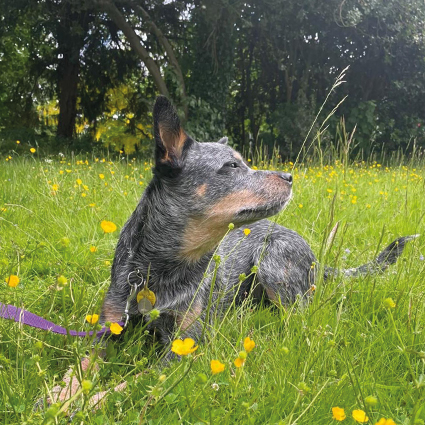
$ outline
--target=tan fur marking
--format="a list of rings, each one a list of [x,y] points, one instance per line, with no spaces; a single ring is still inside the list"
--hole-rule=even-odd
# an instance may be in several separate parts
[[[53,403],[59,402],[63,402],[75,395],[80,388],[80,379],[84,379],[84,373],[92,367],[96,372],[99,368],[98,363],[93,363],[92,359],[88,358],[83,358],[80,364],[80,371],[78,368],[75,372],[73,367],[69,368],[62,380],[66,384],[62,387],[61,385],[56,386],[51,390],[52,398],[50,401]],[[75,376],[78,375],[79,377]]]
[[[268,297],[270,301],[275,302],[277,302],[279,299],[274,291],[268,287],[265,287],[266,292]]]
[[[104,404],[105,400],[105,396],[113,391],[116,392],[120,392],[124,390],[127,386],[128,383],[125,381],[116,386],[112,391],[110,390],[103,391],[98,393],[91,397],[89,401],[90,407],[91,407],[95,410],[99,408]],[[135,379],[136,379],[141,376],[144,372],[139,372],[141,373],[136,374],[134,378]]]
[[[203,184],[197,188],[196,191],[195,190],[197,196],[202,197],[205,195],[207,187],[207,184]]]
[[[187,138],[186,134],[181,127],[178,134],[172,132],[168,130],[161,127],[160,124],[159,131],[160,137],[166,150],[165,155],[160,161],[165,162],[170,161],[170,157],[178,158],[181,156],[184,144]]]
[[[119,322],[122,318],[124,311],[120,310],[115,304],[113,304],[112,300],[105,300],[102,310],[105,318],[106,323],[107,322]]]
[[[223,198],[211,207],[207,214],[201,217],[189,219],[184,234],[181,254],[186,260],[193,261],[197,261],[206,253],[215,248],[228,230],[228,225],[237,212],[244,208],[254,208],[264,203],[264,199],[255,195],[254,193],[248,190],[241,191],[232,193]]]
[[[185,330],[192,326],[193,323],[201,316],[202,312],[202,306],[200,303],[196,303],[194,302],[193,304],[186,312],[177,314],[176,321],[179,328],[184,331]]]
[[[234,155],[235,159],[239,160],[243,162],[243,158],[242,157],[238,152],[234,152],[233,157]]]

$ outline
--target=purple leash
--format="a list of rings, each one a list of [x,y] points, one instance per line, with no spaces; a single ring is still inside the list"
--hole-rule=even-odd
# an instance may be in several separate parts
[[[91,336],[95,333],[98,338],[110,333],[110,327],[104,327],[99,331],[88,331],[90,332],[82,331],[68,330],[30,312],[12,305],[6,305],[0,302],[0,318],[8,319],[13,321],[44,330],[47,330],[58,334],[82,337]],[[118,322],[119,326],[124,326],[124,322]]]

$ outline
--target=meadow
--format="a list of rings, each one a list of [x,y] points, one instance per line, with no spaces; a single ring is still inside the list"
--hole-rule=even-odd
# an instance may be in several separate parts
[[[382,274],[349,279],[338,276],[327,281],[319,280],[311,290],[314,295],[308,304],[301,300],[292,306],[275,306],[247,301],[241,306],[233,307],[193,353],[166,366],[157,361],[162,351],[142,325],[134,323],[108,345],[108,358],[99,361],[100,369],[85,376],[85,388],[72,405],[54,405],[44,410],[33,410],[34,403],[60,381],[70,365],[77,365],[92,343],[91,339],[57,335],[0,319],[0,423],[5,424],[69,423],[64,411],[75,412],[74,423],[95,424],[318,424],[355,423],[411,425],[425,423],[425,260],[425,236],[409,243],[399,262]],[[21,306],[69,329],[88,330],[96,326],[88,323],[85,316],[99,313],[103,296],[109,285],[110,270],[119,231],[135,207],[151,177],[152,163],[126,158],[45,156],[29,152],[17,157],[0,158],[0,298],[2,302]],[[287,208],[272,220],[297,231],[309,242],[321,263],[340,268],[354,267],[372,259],[377,252],[399,236],[424,233],[425,166],[419,163],[389,166],[375,162],[355,162],[348,164],[335,161],[325,166],[309,162],[297,164],[256,163],[257,168],[280,168],[294,173],[294,198]],[[125,380],[130,384],[120,393],[111,391],[100,408],[93,410],[87,400],[97,392],[111,389]],[[115,223],[118,230],[106,234],[99,224],[105,220]],[[225,365],[212,373],[211,360]],[[243,345],[247,336],[255,343],[255,347]],[[17,286],[11,284],[10,276],[19,276]]]

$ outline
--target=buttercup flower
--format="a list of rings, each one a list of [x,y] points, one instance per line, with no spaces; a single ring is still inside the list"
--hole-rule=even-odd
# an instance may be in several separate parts
[[[18,276],[14,275],[10,275],[10,276],[5,279],[5,280],[8,285],[8,286],[13,288],[17,286],[18,285],[20,280]]]
[[[339,407],[333,407],[332,410],[332,418],[338,421],[342,421],[346,419],[346,417],[344,409]]]
[[[211,371],[213,375],[217,374],[224,371],[225,369],[225,365],[219,361],[217,360],[211,360]]]
[[[369,419],[364,411],[360,409],[356,409],[358,410],[354,410],[353,409],[352,416],[356,421],[360,423],[364,423],[368,422]]]
[[[111,233],[115,231],[116,231],[117,227],[113,222],[104,220],[101,223],[101,227],[104,232],[107,233]]]
[[[239,368],[244,365],[245,361],[246,361],[247,353],[246,351],[241,351],[237,359],[235,359],[234,363],[237,368]]]
[[[104,179],[104,174],[99,174],[99,178],[102,179]]]
[[[93,246],[90,246],[90,252],[93,253],[97,251],[97,247]]]
[[[396,425],[396,424],[392,419],[388,419],[382,418],[374,425]]]
[[[178,339],[173,342],[172,345],[171,351],[181,356],[184,356],[189,354],[192,353],[198,349],[198,346],[195,346],[195,341],[191,338],[186,338],[183,340]]]
[[[94,315],[88,315],[86,316],[86,320],[89,324],[93,325],[97,323],[99,318],[100,317],[96,314],[92,314]],[[112,330],[111,331],[112,333]]]
[[[244,341],[244,348],[247,353],[251,352],[254,347],[255,347],[255,343],[254,341],[249,338],[251,337],[246,337]]]
[[[110,330],[112,334],[119,335],[123,330],[123,328],[117,323],[112,323],[110,326]]]
[[[244,231],[245,236],[248,236],[251,232],[251,230],[247,228],[245,228]]]
[[[36,151],[36,149],[34,148],[30,148],[30,152],[33,153],[37,152]]]

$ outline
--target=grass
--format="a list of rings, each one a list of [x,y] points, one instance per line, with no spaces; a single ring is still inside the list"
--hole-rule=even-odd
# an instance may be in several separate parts
[[[354,424],[351,412],[356,409],[364,410],[373,425],[382,417],[393,419],[396,424],[421,424],[425,419],[425,337],[424,332],[425,296],[425,239],[421,237],[409,245],[399,262],[383,274],[348,280],[339,277],[326,282],[318,281],[312,302],[282,308],[247,303],[231,310],[193,354],[165,368],[156,362],[160,350],[140,326],[135,325],[108,346],[108,358],[100,363],[100,370],[85,377],[94,387],[75,402],[80,409],[73,421],[86,424],[236,424],[335,424],[331,407],[344,407],[346,418],[343,423]],[[21,306],[54,322],[78,330],[91,328],[85,321],[86,314],[98,313],[109,282],[110,268],[119,231],[135,207],[151,176],[151,164],[134,161],[109,162],[101,159],[37,158],[37,153],[1,162],[0,170],[0,298],[2,302]],[[376,163],[355,163],[350,165],[334,164],[320,167],[299,165],[294,172],[294,200],[286,210],[272,219],[302,234],[322,261],[333,267],[349,268],[365,262],[396,237],[423,232],[425,169],[411,166],[386,167]],[[61,406],[54,406],[46,411],[33,411],[34,402],[60,381],[70,365],[77,365],[90,345],[90,341],[57,335],[0,320],[0,423],[9,424],[67,423],[68,418],[61,414]],[[105,405],[93,412],[86,399],[96,392],[112,388],[125,379],[130,385],[121,393],[110,392]],[[248,355],[244,367],[236,368],[234,363],[248,335],[257,345]],[[112,221],[119,227],[115,233],[105,234],[99,225],[102,220]],[[210,360],[218,360],[226,366],[222,373],[211,375]],[[10,288],[4,280],[11,274],[20,276],[17,288]],[[61,287],[57,282],[58,276],[66,276],[67,284]],[[334,237],[329,237],[337,222],[340,228]],[[377,404],[371,403],[369,396],[377,397]]]

